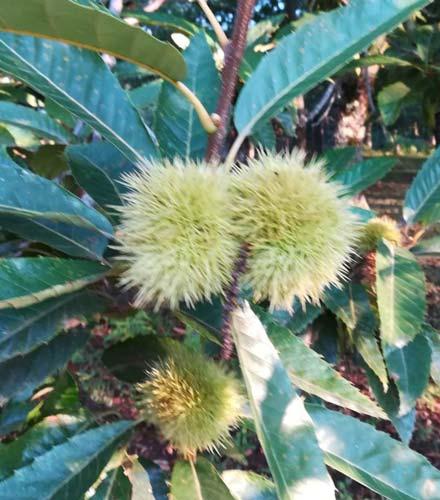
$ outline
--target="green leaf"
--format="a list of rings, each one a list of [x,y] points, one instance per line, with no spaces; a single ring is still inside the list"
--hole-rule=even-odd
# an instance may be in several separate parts
[[[340,148],[334,148],[329,150],[325,152],[321,158],[325,163],[327,171],[331,174],[335,174],[348,169],[355,163],[356,163],[357,149],[356,147],[344,147]]]
[[[29,401],[29,395],[26,391],[16,395],[15,397],[2,406],[0,414],[0,438],[14,431],[20,431],[27,419],[29,414],[33,409],[37,403],[33,401]],[[1,474],[1,466],[0,468],[0,476]]]
[[[0,364],[0,396],[7,399],[15,396],[18,392],[26,390],[31,390],[43,383],[46,378],[64,367],[76,351],[84,346],[89,337],[88,333],[83,330],[71,330],[56,337],[48,343],[42,345],[36,349],[27,353],[23,356],[18,356],[11,358]]]
[[[103,309],[103,300],[97,295],[88,291],[84,291],[48,300],[22,309],[4,309],[0,311],[0,363],[12,357],[23,355],[50,341],[56,334],[63,322],[69,319],[98,312]]]
[[[404,204],[403,213],[404,217],[408,224],[419,222],[430,223],[438,221],[440,217],[440,148],[438,148],[422,166],[406,194]]]
[[[378,322],[370,304],[366,290],[360,285],[351,283],[342,289],[332,287],[325,292],[324,301],[326,305],[346,326],[349,331],[358,351],[368,366],[372,369],[386,389],[388,385],[388,376],[384,360],[375,335],[378,326]]]
[[[170,14],[159,12],[146,13],[144,12],[134,12],[130,10],[124,13],[124,17],[134,18],[138,20],[143,24],[150,26],[156,26],[168,29],[182,33],[188,36],[191,36],[195,34],[200,30],[198,26],[185,19],[184,17],[178,16],[174,16]]]
[[[388,66],[393,66],[410,67],[414,65],[407,60],[382,54],[376,55],[369,55],[356,59],[354,59],[344,67],[341,73],[351,71],[358,68],[362,68],[369,67],[373,65]]]
[[[275,485],[265,477],[250,471],[238,470],[227,470],[222,473],[222,478],[236,500],[277,500],[277,497]]]
[[[99,55],[85,50],[48,40],[5,33],[0,33],[0,69],[23,81],[46,97],[51,99],[98,131],[104,137],[113,144],[131,161],[137,164],[145,164],[147,159],[156,155],[156,143],[135,109],[126,93]],[[54,11],[60,13],[57,7]],[[113,39],[117,40],[112,32]]]
[[[334,469],[346,475],[383,496],[392,500],[424,500],[440,498],[440,472],[430,464],[426,458],[411,450],[385,433],[376,430],[371,426],[356,419],[315,405],[305,405],[314,423],[320,446],[324,453],[326,463]]]
[[[400,418],[410,412],[415,406],[417,399],[422,395],[428,384],[431,364],[431,351],[427,338],[422,334],[418,334],[412,341],[403,347],[391,350],[385,355],[385,358],[390,378],[395,382],[398,390],[400,403],[398,415]]]
[[[389,31],[416,10],[428,4],[429,0],[359,0],[352,0],[348,6],[318,16],[282,40],[277,47],[263,59],[245,85],[238,99],[234,115],[235,124],[241,137],[249,136],[259,121],[271,118],[293,98],[306,92],[345,65],[350,58],[367,47],[376,37]],[[312,45],[314,50],[308,50]]]
[[[100,264],[90,261],[62,259],[45,257],[37,258],[24,258],[0,259],[0,309],[17,308],[25,307],[53,297],[56,297],[76,291],[103,277],[108,268]]]
[[[96,428],[73,436],[58,444],[52,444],[48,447],[28,465],[23,465],[15,471],[14,475],[0,482],[0,497],[6,500],[16,498],[29,499],[33,498],[57,500],[68,498],[80,498],[96,480],[99,474],[134,422],[121,421]]]
[[[178,157],[199,159],[203,158],[208,138],[198,118],[194,108],[173,85],[165,82],[162,86],[156,110],[154,129],[157,135],[163,153],[170,158]],[[192,38],[191,43],[185,51],[184,56],[188,69],[188,75],[184,83],[189,89],[195,93],[209,113],[215,111],[220,84],[218,72],[209,46],[204,33],[200,32]]]
[[[258,437],[262,446],[280,498],[308,499],[313,498],[327,499],[334,498],[334,486],[325,468],[322,455],[318,445],[311,420],[304,408],[302,400],[293,389],[289,376],[258,318],[252,311],[249,305],[246,301],[243,307],[232,312],[233,333],[241,370],[245,381]]]
[[[232,496],[213,465],[209,461],[202,457],[198,457],[194,466],[187,461],[179,460],[173,467],[171,482],[171,497],[175,500],[233,500]]]
[[[108,143],[104,142],[94,142],[94,143],[70,146],[66,148],[65,153],[75,179],[99,205],[106,209],[113,205],[122,205],[121,195],[126,191],[125,185],[120,182],[123,175],[135,170],[135,166],[126,159],[115,147]]]
[[[425,324],[423,327],[422,332],[426,337],[428,341],[431,351],[431,369],[430,374],[434,382],[438,385],[440,385],[440,336],[439,332],[430,326]]]
[[[162,85],[162,80],[157,79],[129,91],[129,96],[132,102],[136,108],[140,109],[144,109],[149,107],[154,108],[156,107]]]
[[[428,238],[420,240],[416,246],[411,248],[411,252],[418,256],[427,256],[438,257],[440,254],[440,235],[439,235]]]
[[[323,399],[334,404],[376,417],[384,418],[386,416],[379,407],[336,371],[317,353],[305,345],[303,341],[294,335],[287,329],[274,323],[269,314],[265,313],[261,308],[253,307],[266,330],[268,337],[277,351],[286,370],[294,386],[308,393],[318,396]]]
[[[382,178],[393,168],[396,163],[396,159],[392,158],[384,157],[382,158],[373,158],[363,161],[352,166],[345,170],[340,171],[330,178],[333,180],[342,184],[342,191],[347,196],[352,196],[362,191],[375,183]]]
[[[302,333],[322,312],[322,308],[320,305],[316,305],[312,303],[307,303],[304,308],[296,298],[292,307],[294,312],[293,315],[284,310],[278,309],[272,313],[272,319],[281,325],[287,328],[292,332],[296,334]]]
[[[91,498],[94,500],[132,500],[132,489],[131,484],[122,467],[117,467],[109,472],[104,479],[99,485],[95,493]]]
[[[70,255],[101,260],[109,239],[113,232],[112,226],[104,216],[53,182],[18,166],[4,154],[0,154],[0,225],[4,228],[25,238],[42,242]],[[21,197],[16,195],[22,193]]]
[[[384,124],[387,126],[393,125],[400,115],[403,103],[410,92],[410,88],[406,86],[403,82],[397,82],[382,88],[377,97],[379,110],[381,114]]]
[[[389,348],[402,348],[412,340],[419,332],[424,318],[426,303],[424,273],[416,259],[408,250],[401,248],[396,248],[383,240],[378,247],[376,261],[376,278],[377,298],[380,320],[381,340],[385,357]]]
[[[178,50],[168,43],[164,43],[137,27],[131,26],[122,21],[105,9],[81,6],[74,2],[67,0],[18,0],[12,4],[7,0],[0,0],[0,7],[2,14],[0,21],[0,30],[18,34],[31,35],[56,40],[101,53],[103,52],[146,68],[172,80],[181,80],[186,76],[185,64]]]
[[[64,155],[65,146],[58,144],[43,144],[34,152],[28,153],[27,162],[31,171],[36,174],[45,178],[51,179],[60,178],[68,172],[68,165]]]
[[[154,463],[144,458],[139,458],[139,460],[134,462],[138,464],[139,468],[137,472],[146,476],[148,486],[149,500],[168,500],[168,489],[164,474],[160,468]],[[132,500],[145,500],[145,489],[139,491],[139,496],[135,498],[133,495]]]
[[[66,144],[71,140],[71,136],[69,132],[53,120],[43,112],[36,111],[31,108],[23,106],[10,102],[2,101],[0,104],[0,119],[1,123],[5,123],[25,128],[30,130],[39,137],[52,139],[62,144]]]
[[[48,448],[55,446],[64,442],[69,438],[84,429],[89,425],[85,420],[67,415],[57,415],[46,418],[31,428],[24,434],[9,443],[4,443],[0,444],[0,481],[14,474],[12,473],[19,468],[31,464],[34,459],[45,453]]]

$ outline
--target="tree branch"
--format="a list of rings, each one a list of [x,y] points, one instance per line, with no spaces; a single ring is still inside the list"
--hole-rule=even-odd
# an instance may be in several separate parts
[[[231,40],[227,46],[225,52],[225,60],[222,75],[222,81],[220,97],[217,107],[217,113],[219,117],[219,126],[217,132],[210,137],[206,157],[207,161],[219,161],[222,149],[227,133],[231,104],[234,97],[237,85],[238,70],[241,62],[246,44],[247,33],[256,0],[238,0],[238,8],[234,24],[232,36]]]

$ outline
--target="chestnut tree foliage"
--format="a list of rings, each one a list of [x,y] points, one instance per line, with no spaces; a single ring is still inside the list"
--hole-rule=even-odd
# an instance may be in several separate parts
[[[417,402],[430,384],[440,384],[440,336],[428,322],[425,277],[418,257],[438,255],[440,246],[435,224],[440,221],[440,151],[429,148],[405,196],[402,219],[397,222],[375,213],[360,195],[396,166],[393,155],[366,155],[352,147],[329,149],[316,158],[291,147],[300,144],[300,103],[349,71],[353,74],[373,65],[382,67],[377,116],[385,133],[422,95],[426,105],[414,120],[437,137],[438,98],[435,92],[437,28],[430,26],[430,0],[359,0],[285,3],[238,0],[235,8],[214,1],[221,23],[214,22],[207,2],[144,11],[145,2],[128,2],[120,14],[107,9],[108,3],[89,0],[0,0],[0,499],[112,498],[117,499],[336,499],[335,470],[388,499],[440,499],[440,472],[408,445],[414,429]],[[370,390],[367,396],[334,369],[339,354],[365,370]],[[240,447],[242,443],[265,454],[261,470],[250,471]],[[399,440],[375,428],[384,419],[395,427]],[[315,109],[317,115],[329,103],[322,100]]]

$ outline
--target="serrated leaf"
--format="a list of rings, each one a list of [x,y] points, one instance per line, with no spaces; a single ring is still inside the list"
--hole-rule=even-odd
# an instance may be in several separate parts
[[[118,18],[102,7],[98,9],[90,6],[82,6],[68,0],[17,0],[12,4],[7,0],[0,0],[0,7],[2,14],[0,21],[0,30],[19,34],[32,35],[64,42],[101,53],[111,54],[119,59],[126,60],[153,71],[173,80],[182,80],[185,76],[185,64],[179,52],[171,44],[162,42],[137,27],[131,26]]]
[[[440,386],[440,335],[438,331],[429,325],[424,325],[422,329],[422,333],[427,337],[428,342],[431,349],[431,368],[430,373],[431,377],[436,384]]]
[[[440,217],[440,148],[438,148],[427,160],[419,171],[406,194],[404,204],[403,213],[404,217],[408,224],[419,222],[430,223],[438,221]]]
[[[393,247],[390,243],[383,241],[378,245],[376,261],[376,280],[377,298],[380,320],[381,340],[385,357],[389,348],[402,348],[412,340],[419,332],[424,318],[426,303],[424,273],[414,256],[406,249]]]
[[[158,138],[163,154],[170,158],[177,157],[199,159],[203,158],[208,138],[198,118],[194,108],[173,85],[163,82],[156,109],[154,129]],[[188,69],[188,76],[184,82],[187,87],[196,94],[209,113],[215,111],[220,84],[220,80],[211,50],[206,40],[206,35],[202,31],[191,39],[191,43],[185,51],[184,56]]]
[[[108,143],[104,142],[94,142],[96,143],[70,146],[66,148],[65,153],[75,179],[99,205],[108,210],[110,205],[122,205],[121,195],[126,191],[125,185],[120,182],[123,175],[135,170],[134,164],[128,161],[115,147]]]
[[[46,257],[34,258],[28,257],[24,258],[5,258],[0,260],[0,309],[17,308],[26,307],[50,298],[59,296],[76,291],[101,278],[108,268],[98,263],[90,261],[62,259]]]
[[[376,417],[384,418],[385,414],[378,406],[337,372],[317,353],[305,345],[303,341],[292,334],[289,330],[274,323],[269,314],[265,313],[261,308],[253,307],[266,330],[268,337],[277,351],[286,370],[294,386],[308,393],[318,396],[323,399],[334,404]]]
[[[355,346],[367,365],[372,369],[386,389],[388,385],[388,376],[384,360],[375,335],[379,325],[375,315],[370,305],[367,293],[361,285],[351,283],[341,289],[332,287],[325,292],[324,301],[326,305],[337,317],[343,321],[351,334]]]
[[[48,300],[22,309],[4,309],[0,311],[0,363],[19,355],[23,355],[50,341],[56,334],[63,321],[76,317],[99,312],[103,307],[104,301],[98,295],[88,291],[83,291]]]
[[[324,466],[321,452],[318,446],[311,420],[304,408],[302,400],[295,392],[287,373],[274,347],[270,341],[260,321],[246,301],[243,307],[235,309],[232,314],[232,330],[242,373],[245,381],[258,437],[264,451],[280,498],[308,499],[312,498],[329,499],[335,498],[333,484]]]
[[[225,483],[236,500],[277,500],[277,497],[275,485],[265,477],[250,471],[238,470],[227,470],[222,473],[222,478]]]
[[[424,335],[418,334],[412,341],[403,347],[390,350],[386,353],[385,358],[390,378],[394,381],[398,390],[400,402],[398,416],[401,417],[410,412],[415,406],[417,399],[422,395],[428,384],[431,364],[431,350],[428,341]]]
[[[382,178],[393,168],[396,163],[396,159],[394,158],[382,157],[384,158],[372,158],[358,163],[343,170],[339,170],[336,174],[331,177],[331,180],[342,184],[342,192],[347,196],[352,196],[362,191],[375,183]]]
[[[89,498],[95,500],[136,500],[132,495],[132,488],[128,477],[126,476],[122,467],[116,467],[115,469],[111,470],[97,488],[95,494]],[[149,500],[148,497],[144,496],[144,500]]]
[[[14,475],[0,482],[0,497],[5,500],[18,498],[27,499],[37,498],[42,499],[60,500],[64,498],[80,498],[96,480],[100,472],[106,464],[114,451],[121,442],[129,429],[133,426],[133,422],[122,421],[117,423],[107,424],[76,435],[59,444],[49,447],[29,464],[19,468],[15,471]]]
[[[193,466],[187,461],[180,460],[176,462],[173,468],[171,482],[171,497],[175,500],[233,500],[232,496],[213,465],[209,461],[202,457],[198,457],[196,462]]]
[[[355,54],[363,50],[378,36],[389,31],[416,10],[428,4],[429,0],[356,0],[352,0],[348,6],[317,16],[293,33],[285,37],[273,51],[263,58],[256,70],[246,83],[238,99],[234,115],[235,124],[242,138],[250,135],[256,124],[262,120],[271,118],[288,102],[295,97],[303,94],[345,65]],[[312,46],[314,50],[305,50]]]
[[[305,405],[314,423],[320,446],[324,453],[326,463],[333,468],[391,500],[433,500],[440,497],[440,472],[430,464],[426,458],[413,451],[384,433],[376,430],[371,426],[356,419],[315,405]]]
[[[0,104],[0,122],[22,127],[31,131],[39,137],[52,139],[62,144],[67,144],[72,138],[69,132],[53,120],[43,112],[39,112],[28,107],[23,106],[10,102],[2,101]]]
[[[46,97],[51,99],[95,129],[120,150],[128,159],[136,164],[143,164],[157,153],[155,140],[117,80],[98,54],[57,42],[24,36],[19,36],[7,33],[0,33],[0,69],[23,81]]]
[[[4,228],[25,238],[42,242],[70,255],[101,260],[103,253],[107,247],[108,239],[113,234],[113,229],[109,221],[100,213],[86,205],[80,200],[66,191],[54,182],[34,174],[27,170],[20,167],[13,162],[4,153],[0,155],[0,225]]]
[[[402,82],[395,82],[393,84],[383,87],[378,94],[377,99],[379,108],[384,124],[387,126],[394,124],[400,115],[403,102],[410,92],[411,89]]]
[[[29,465],[38,457],[46,452],[50,448],[65,442],[68,438],[85,429],[90,424],[83,419],[78,418],[67,415],[49,416],[34,426],[24,434],[9,443],[4,443],[0,444],[0,480],[3,480],[9,476],[13,475],[14,471],[22,467]]]

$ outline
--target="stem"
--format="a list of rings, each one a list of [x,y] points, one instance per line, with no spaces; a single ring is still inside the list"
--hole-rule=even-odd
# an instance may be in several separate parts
[[[179,81],[170,81],[188,100],[193,106],[198,116],[203,127],[208,134],[212,134],[217,131],[217,127],[206,109],[196,95],[183,83]]]
[[[189,461],[194,480],[195,487],[196,491],[197,500],[204,500],[199,479],[195,468],[195,463],[194,458],[189,458]]]
[[[217,108],[217,113],[219,116],[219,126],[217,131],[214,135],[210,137],[206,158],[209,161],[218,161],[226,137],[231,105],[233,99],[236,92],[238,72],[246,44],[247,33],[256,0],[238,0],[237,12],[233,29],[232,38],[225,50],[225,61],[222,76],[222,83],[220,96]]]
[[[236,138],[229,151],[225,159],[225,164],[228,168],[232,168],[235,159],[238,153],[241,146],[246,138],[246,136],[241,134],[239,134]]]
[[[214,14],[210,8],[206,0],[197,0],[200,7],[204,13],[207,19],[211,25],[217,37],[219,42],[223,49],[225,49],[229,42],[229,41],[224,32],[222,28]]]

